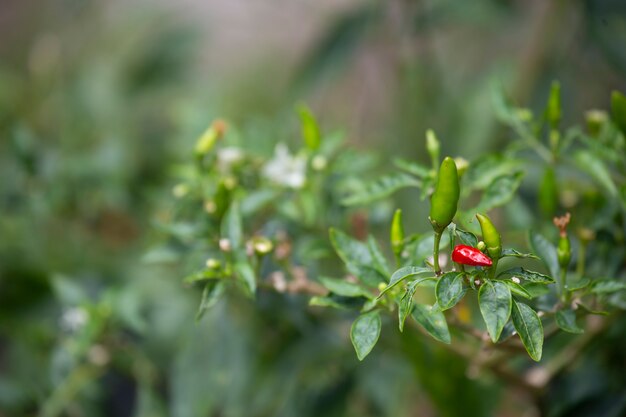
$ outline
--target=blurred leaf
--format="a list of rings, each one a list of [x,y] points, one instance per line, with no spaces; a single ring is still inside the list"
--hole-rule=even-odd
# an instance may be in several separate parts
[[[576,315],[574,311],[570,310],[560,310],[556,312],[556,322],[559,328],[567,332],[576,334],[580,334],[585,331],[577,325],[576,320]]]
[[[574,160],[578,168],[584,172],[585,172],[595,181],[608,193],[613,197],[618,197],[618,191],[605,164],[593,154],[587,151],[580,150],[574,154]]]
[[[527,305],[513,300],[511,315],[514,326],[521,339],[523,344],[531,358],[537,362],[541,360],[544,335],[541,321],[535,311]]]
[[[160,245],[151,249],[142,256],[142,261],[148,264],[173,263],[176,262],[180,259],[180,255],[179,251],[168,245]]]
[[[360,315],[353,323],[350,334],[352,343],[355,349],[358,359],[361,361],[369,354],[377,342],[381,331],[381,320],[379,311],[374,311]]]
[[[372,300],[374,297],[372,293],[362,286],[358,284],[346,281],[347,280],[325,277],[319,277],[319,280],[323,286],[333,293],[341,296],[350,297],[358,297],[362,296]]]
[[[461,299],[465,293],[463,286],[463,274],[459,272],[449,272],[444,274],[438,279],[435,292],[437,300],[437,304],[442,311],[454,307]]]
[[[363,283],[371,287],[376,288],[381,283],[386,283],[387,279],[387,276],[381,273],[378,269],[371,265],[348,263],[346,267],[349,273],[350,273],[359,279]]]
[[[501,206],[509,202],[513,197],[521,184],[524,175],[523,172],[519,171],[514,173],[500,176],[494,179],[488,186],[484,193],[478,206],[481,211],[487,211],[495,207]]]
[[[301,122],[301,130],[303,139],[306,146],[309,150],[314,151],[319,149],[321,142],[321,136],[319,127],[317,121],[314,116],[309,107],[304,104],[300,104],[297,109]]]
[[[240,205],[240,209],[243,216],[248,216],[252,214],[265,207],[271,203],[275,201],[279,194],[279,191],[272,189],[261,189],[252,192],[248,194],[245,198],[243,198]]]
[[[555,246],[544,237],[541,234],[530,231],[529,234],[529,243],[533,252],[538,255],[550,273],[552,277],[558,277],[560,274],[560,267],[559,265]]]
[[[233,250],[241,248],[243,244],[243,229],[241,215],[239,211],[239,206],[237,202],[233,201],[231,204],[222,221],[221,228],[221,238],[226,238],[228,239]]]
[[[486,280],[479,290],[478,297],[480,310],[492,341],[496,343],[499,338],[503,328],[508,321],[511,313],[512,303],[511,291],[507,285],[498,281],[493,281]]]
[[[544,284],[548,284],[556,282],[552,277],[536,272],[527,270],[522,267],[516,267],[504,271],[499,273],[497,277],[506,276],[512,276],[523,279],[530,282]]]
[[[451,343],[450,335],[444,314],[438,309],[428,305],[420,304],[415,304],[412,316],[434,339],[447,344]]]
[[[626,137],[626,98],[621,92],[617,91],[613,91],[611,95],[611,117],[615,123]]]
[[[344,310],[349,309],[360,308],[363,298],[346,297],[335,294],[332,294],[328,296],[316,296],[312,297],[309,301],[309,306],[330,307]]]
[[[518,171],[523,166],[522,162],[510,158],[495,154],[490,154],[480,158],[469,166],[467,171],[461,179],[465,189],[471,190],[474,189],[484,189],[494,182],[496,178],[504,176],[509,176]]]
[[[422,179],[431,176],[431,172],[430,169],[416,162],[408,161],[398,158],[393,160],[393,162],[396,167],[416,176]]]
[[[387,275],[390,273],[389,266],[386,259],[381,250],[376,240],[373,236],[369,235],[367,241],[368,247],[372,256],[374,266],[381,272]]]
[[[585,288],[590,285],[591,281],[589,278],[584,277],[574,281],[568,280],[566,288],[570,291],[574,291],[579,290]]]
[[[626,290],[626,282],[619,281],[615,280],[605,280],[603,281],[595,282],[591,289],[591,292],[597,294],[604,294],[611,293],[619,291]]]
[[[224,291],[225,285],[223,281],[209,281],[205,286],[202,294],[202,298],[198,310],[196,314],[196,321],[200,321],[208,309],[212,308],[219,300]]]
[[[234,265],[234,269],[235,273],[238,278],[244,285],[250,295],[254,295],[256,292],[256,277],[252,267],[249,262],[245,261],[237,261]]]
[[[374,201],[380,200],[388,196],[401,189],[409,187],[420,187],[422,182],[408,175],[401,173],[391,175],[385,176],[377,180],[366,185],[362,190],[358,191],[342,200],[342,204],[347,206],[362,205],[370,203]]]
[[[366,265],[371,265],[373,262],[372,256],[368,246],[364,243],[350,237],[345,233],[333,228],[331,228],[329,232],[331,242],[338,255],[343,261],[345,264]]]
[[[404,280],[412,276],[424,274],[433,274],[433,272],[430,268],[426,267],[411,266],[407,266],[399,269],[394,272],[391,277],[387,286],[380,293],[377,298],[380,298],[388,291]],[[432,275],[431,277],[421,278],[423,280],[429,279],[433,279]]]
[[[347,13],[336,20],[306,58],[297,77],[296,84],[309,84],[331,70],[336,71],[342,67],[357,50],[367,30],[381,15],[376,8],[369,4],[365,5]]]

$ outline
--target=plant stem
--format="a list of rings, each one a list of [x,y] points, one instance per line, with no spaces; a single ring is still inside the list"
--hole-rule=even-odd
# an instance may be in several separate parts
[[[442,233],[436,232],[435,231],[434,241],[433,258],[433,262],[434,268],[436,275],[440,275],[441,274],[441,270],[439,264],[439,249]]]
[[[578,256],[576,269],[576,273],[580,280],[583,277],[585,269],[586,244],[581,242],[579,245],[578,252]]]
[[[560,272],[560,281],[559,281],[561,301],[566,305],[569,300],[569,294],[566,287],[566,276],[567,272],[565,268],[562,268]]]

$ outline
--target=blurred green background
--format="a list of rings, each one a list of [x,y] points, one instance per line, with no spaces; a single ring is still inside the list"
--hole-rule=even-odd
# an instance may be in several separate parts
[[[171,165],[186,161],[198,136],[215,117],[224,117],[244,134],[262,141],[299,140],[294,102],[307,101],[326,129],[343,128],[355,147],[376,150],[384,167],[396,155],[425,162],[424,131],[434,127],[442,141],[442,153],[471,158],[500,148],[510,134],[498,125],[491,103],[492,85],[502,85],[516,104],[538,110],[545,101],[552,79],[561,80],[566,125],[582,120],[585,109],[607,108],[610,90],[626,91],[626,3],[619,0],[553,1],[546,0],[414,1],[311,0],[121,1],[63,0],[53,1],[3,0],[0,6],[0,346],[0,416],[377,416],[534,415],[525,398],[488,377],[474,379],[466,374],[465,364],[418,335],[388,336],[366,361],[359,365],[348,340],[348,322],[336,314],[307,310],[305,299],[266,294],[255,303],[235,298],[219,305],[198,325],[193,320],[199,295],[181,287],[181,270],[146,264],[141,258],[160,235],[153,225],[171,197]],[[400,194],[400,204],[411,205],[415,195]]]

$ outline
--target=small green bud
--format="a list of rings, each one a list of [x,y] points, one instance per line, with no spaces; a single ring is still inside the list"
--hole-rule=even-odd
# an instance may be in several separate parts
[[[428,129],[426,133],[426,148],[431,158],[433,170],[436,170],[439,165],[440,153],[440,143],[432,129]]]
[[[608,115],[605,111],[599,110],[590,110],[585,113],[586,122],[588,131],[590,136],[595,137],[599,136],[602,129],[608,120]]]
[[[273,243],[266,237],[259,236],[252,239],[252,245],[254,250],[256,254],[261,255],[265,255],[269,253],[273,250]]]
[[[219,269],[221,265],[221,262],[218,260],[214,258],[209,258],[208,260],[207,258],[206,264],[207,268],[214,270]]]
[[[487,247],[484,241],[479,241],[476,247],[476,248],[482,252],[484,252],[485,251]]]

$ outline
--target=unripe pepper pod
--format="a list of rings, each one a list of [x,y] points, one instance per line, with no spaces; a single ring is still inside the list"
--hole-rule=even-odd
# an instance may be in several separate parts
[[[452,253],[452,260],[457,263],[465,265],[474,266],[483,266],[488,267],[492,266],[492,260],[484,254],[478,249],[471,246],[463,245],[457,245],[454,249]]]
[[[459,199],[460,191],[457,169],[455,162],[452,158],[446,157],[441,164],[435,190],[431,198],[431,206],[429,219],[435,232],[440,234],[452,221],[456,213]]]
[[[402,209],[397,209],[394,215],[391,226],[390,235],[390,240],[393,252],[396,257],[400,256],[404,248],[404,230],[402,222]]]
[[[478,213],[476,216],[481,226],[483,240],[486,246],[487,252],[491,258],[496,260],[500,258],[502,250],[501,243],[501,238],[499,233],[489,218],[485,215]]]

